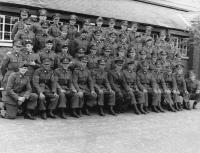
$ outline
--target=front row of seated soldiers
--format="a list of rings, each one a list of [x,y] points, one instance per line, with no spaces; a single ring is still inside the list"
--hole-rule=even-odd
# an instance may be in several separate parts
[[[174,72],[169,64],[164,63],[166,54],[161,52],[161,58],[155,61],[155,55],[152,54],[153,61],[150,62],[146,59],[143,51],[141,51],[139,60],[135,60],[134,49],[128,52],[129,57],[127,59],[123,48],[119,48],[119,52],[117,53],[117,57],[110,56],[110,51],[109,47],[105,47],[104,53],[97,58],[95,46],[91,47],[89,56],[85,56],[84,48],[80,48],[74,58],[68,54],[67,45],[63,45],[61,53],[55,54],[52,50],[52,41],[47,41],[44,50],[38,54],[32,53],[32,45],[31,41],[25,41],[24,45],[26,49],[18,50],[22,45],[18,42],[14,42],[13,51],[7,54],[3,61],[1,69],[3,76],[3,85],[6,90],[4,98],[6,111],[2,111],[2,116],[6,118],[16,118],[19,109],[23,109],[25,118],[31,119],[35,119],[33,114],[35,110],[39,111],[42,119],[52,118],[56,118],[55,111],[62,118],[66,118],[66,109],[71,110],[71,115],[78,118],[84,113],[90,116],[90,108],[97,105],[100,116],[105,116],[104,109],[108,106],[110,114],[114,115],[125,111],[129,108],[132,108],[136,114],[146,114],[151,110],[155,112],[165,112],[166,108],[174,112],[184,109],[190,109],[189,99],[195,99],[195,105],[200,101],[200,90],[199,81],[195,78],[195,74],[191,71],[189,74],[189,78],[185,80],[183,73],[183,66],[180,64],[176,64]]]

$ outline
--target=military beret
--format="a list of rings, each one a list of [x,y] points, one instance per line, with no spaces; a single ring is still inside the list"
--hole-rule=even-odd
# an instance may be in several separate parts
[[[90,19],[84,19],[84,25],[90,25]]]
[[[124,20],[121,22],[121,26],[122,25],[128,26],[128,21]]]
[[[122,58],[118,57],[114,59],[114,63],[117,64],[123,64],[124,62],[124,60]]]
[[[77,16],[73,14],[74,15],[70,15],[70,20],[77,20]]]
[[[86,56],[84,56],[80,58],[80,61],[86,63],[88,62],[88,57]]]
[[[48,28],[50,25],[49,21],[45,21],[41,23],[41,26],[44,28]]]
[[[47,38],[45,42],[48,43],[53,43],[53,39],[52,38],[48,38],[48,40]]]
[[[62,17],[61,16],[61,14],[60,13],[56,13],[52,15],[52,17],[53,19],[58,18]]]
[[[139,53],[141,55],[146,55],[146,52],[144,50],[140,50]]]
[[[39,16],[46,16],[47,14],[47,10],[43,9],[40,9],[39,12]]]
[[[29,16],[30,12],[28,9],[24,8],[23,8],[21,9],[20,10],[20,14],[23,13],[24,14],[28,14]]]
[[[96,20],[96,22],[103,22],[103,18],[102,17],[98,17]]]
[[[69,64],[71,62],[71,58],[67,57],[65,57],[61,59],[60,62],[64,64]]]
[[[104,58],[100,58],[99,60],[98,58],[98,64],[106,64],[106,60]]]
[[[13,43],[14,47],[15,46],[21,47],[22,45],[22,41],[18,40],[14,40]]]
[[[113,23],[113,24],[117,21],[113,18],[110,18],[109,21],[109,23]]]
[[[24,40],[23,44],[25,45],[29,44],[33,45],[33,44],[32,40],[28,39],[27,39],[25,40]]]

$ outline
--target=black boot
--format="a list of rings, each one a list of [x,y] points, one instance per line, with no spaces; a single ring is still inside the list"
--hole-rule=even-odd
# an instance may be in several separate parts
[[[51,109],[49,110],[48,111],[48,117],[53,118],[53,119],[57,118],[53,112],[53,110]]]
[[[36,120],[36,118],[32,116],[30,109],[29,111],[28,109],[24,115],[24,119]]]
[[[175,108],[170,104],[169,105],[169,110],[173,112],[176,112]]]
[[[117,115],[114,110],[112,105],[111,107],[110,105],[109,112],[111,115]]]
[[[152,107],[153,112],[159,113],[160,112],[156,106],[154,104]]]
[[[80,117],[77,113],[76,109],[74,108],[73,107],[71,116],[76,117],[74,118],[79,118]]]
[[[144,107],[143,104],[139,104],[139,109],[142,114],[147,114],[147,112],[142,108]]]
[[[179,103],[178,101],[178,106],[181,111],[183,110],[183,106],[180,101]]]
[[[133,104],[133,107],[135,114],[140,115],[141,113],[138,109],[136,104]]]
[[[87,107],[85,107],[84,110],[86,115],[90,116],[91,115]]]
[[[78,110],[78,114],[81,118],[83,116],[82,111],[82,109],[80,107]]]
[[[105,114],[103,110],[103,107],[101,106],[99,106],[99,115],[101,116],[105,116]]]
[[[196,109],[196,106],[198,102],[196,101],[194,101],[193,105],[193,109]]]
[[[63,108],[61,108],[60,113],[60,118],[65,119],[67,118],[65,114],[65,109]]]
[[[150,113],[148,106],[144,106],[144,110],[146,113]]]
[[[181,111],[181,108],[180,110],[179,106],[177,102],[175,102],[174,106],[177,111]]]
[[[41,118],[45,120],[47,119],[47,116],[46,111],[42,111],[41,114]]]
[[[159,110],[159,111],[164,113],[165,111],[160,104],[159,106],[157,106]]]

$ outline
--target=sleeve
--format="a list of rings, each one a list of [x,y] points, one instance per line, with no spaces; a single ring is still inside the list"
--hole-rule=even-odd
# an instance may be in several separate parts
[[[185,91],[187,91],[187,88],[185,79],[184,76],[182,81],[184,90]]]
[[[51,88],[53,93],[56,93],[57,85],[57,81],[55,80],[55,76],[52,70],[51,79]]]
[[[163,90],[167,90],[166,84],[164,78],[162,74],[161,81],[163,89]]]
[[[94,91],[94,83],[90,72],[88,70],[88,82],[90,90],[90,91]]]
[[[177,84],[174,74],[172,77],[173,90],[177,90],[178,88],[177,89]]]
[[[126,78],[124,72],[122,76],[123,77],[122,81],[124,81],[122,83],[124,88],[127,92],[130,91],[130,87],[128,86]]]
[[[120,93],[121,92],[120,88],[119,88],[115,85],[113,76],[112,72],[110,72],[108,73],[108,77],[110,84],[111,88],[116,92]]]
[[[33,76],[33,78],[32,83],[33,81],[33,86],[34,86],[38,94],[42,93],[43,92],[41,88],[40,89],[39,81],[40,77],[39,76],[39,71],[36,70]]]
[[[78,92],[82,90],[79,88],[78,81],[78,71],[76,70],[75,69],[73,73],[73,77],[72,81],[75,88]]]
[[[54,78],[56,82],[56,87],[60,92],[62,89],[62,88],[59,83],[58,80],[59,82],[59,72],[60,71],[56,70],[54,72]]]
[[[108,90],[112,90],[108,79],[108,72],[105,79],[105,85]]]
[[[14,40],[14,38],[17,32],[18,32],[18,28],[19,22],[18,22],[16,23],[15,23],[12,29],[11,35],[11,39]]]
[[[8,66],[10,60],[9,56],[5,56],[3,59],[1,67],[1,72],[3,76],[5,76]]]
[[[153,90],[156,90],[158,86],[156,81],[154,77],[153,76],[152,74],[151,76],[150,80],[151,78],[151,83]]]
[[[21,30],[17,32],[14,38],[14,40],[21,40]]]
[[[8,95],[12,97],[15,101],[17,101],[19,97],[17,93],[14,92],[13,87],[15,80],[15,73],[12,73],[8,78],[7,86],[6,87],[6,91]]]
[[[143,91],[145,88],[141,83],[140,79],[140,75],[139,77],[140,74],[137,74],[136,81],[137,79],[137,85],[139,89]]]
[[[25,97],[29,97],[32,90],[30,83],[30,82],[29,78],[27,78],[26,91],[24,95]]]

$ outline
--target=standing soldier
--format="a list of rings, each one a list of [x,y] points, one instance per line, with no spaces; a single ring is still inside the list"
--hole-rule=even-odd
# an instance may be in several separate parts
[[[43,64],[43,60],[47,59],[51,59],[49,60],[53,63],[51,63],[51,68],[55,69],[56,68],[57,68],[59,63],[57,54],[52,50],[53,45],[53,41],[50,37],[50,39],[47,39],[45,43],[45,47],[39,54],[40,60]]]
[[[28,70],[26,65],[21,65],[19,69],[19,72],[15,72],[10,75],[8,79],[8,82],[6,87],[5,102],[6,112],[4,115],[2,114],[4,118],[11,119],[15,119],[17,116],[18,111],[19,107],[22,107],[22,104],[25,108],[25,111],[24,118],[27,119],[35,120],[31,113],[33,113],[31,111],[35,110],[35,109],[37,105],[37,95],[33,93],[31,93],[31,87],[29,78],[24,74],[28,71],[26,70]]]
[[[66,119],[65,111],[66,107],[70,105],[72,109],[72,116],[73,116],[78,118],[79,116],[76,111],[76,109],[79,109],[79,97],[76,90],[75,89],[72,83],[72,73],[70,69],[69,70],[69,65],[71,61],[71,58],[65,57],[63,57],[60,62],[61,63],[61,67],[56,69],[55,72],[55,79],[57,83],[57,87],[59,95],[59,102],[57,107],[59,108],[60,112],[60,117],[64,119]]]
[[[24,21],[24,29],[18,31],[15,36],[14,39],[15,40],[19,40],[23,42],[24,41],[28,39],[32,41],[35,46],[35,33],[34,35],[33,31],[30,30],[31,24],[32,26],[32,22],[31,18],[26,18]]]
[[[115,55],[116,57],[118,45],[117,40],[117,33],[113,31],[111,31],[111,32],[107,34],[107,38],[104,43],[105,43],[105,44],[110,46],[112,50],[111,53],[114,57]]]
[[[160,58],[159,62],[160,60],[162,67],[163,72],[169,64],[170,67],[171,66],[171,62],[167,59],[167,54],[163,49],[160,53]]]
[[[105,64],[106,64],[104,59],[99,59],[98,62],[98,68],[97,68],[92,76],[93,76],[94,83],[94,87],[97,94],[97,104],[99,107],[99,113],[102,117],[103,116],[105,115],[103,109],[104,104],[105,106],[106,98],[107,100],[108,98],[107,103],[109,107],[109,113],[113,115],[117,115],[116,114],[113,109],[113,107],[115,104],[115,93],[112,89],[109,83],[108,78],[108,72],[105,71]]]
[[[102,31],[102,35],[101,39],[104,39],[105,37],[105,29],[102,27],[103,23],[104,22],[102,17],[98,17],[96,20],[96,26],[94,28],[93,32],[97,30],[98,30]],[[93,38],[92,39],[93,41]]]
[[[145,42],[148,37],[151,37],[153,27],[151,26],[146,26],[145,32],[142,37],[142,41]],[[153,39],[153,38],[152,37],[152,39]]]
[[[136,115],[137,114],[141,114],[140,113],[144,114],[148,113],[144,110],[144,102],[145,104],[144,93],[141,91],[140,91],[137,85],[137,81],[135,68],[136,64],[134,60],[129,60],[128,62],[127,60],[126,66],[127,66],[126,68],[123,72],[123,74],[125,78],[126,84],[127,84],[129,89],[131,92],[132,99],[135,110]]]
[[[71,15],[70,18],[69,22],[68,37],[70,40],[74,40],[77,36],[78,34],[78,30],[76,26],[75,26],[77,18],[77,16],[75,15]]]
[[[99,56],[97,56],[97,50],[98,50],[97,46],[93,45],[89,47],[89,54],[87,55],[88,59],[88,64],[87,64],[89,69],[91,72],[92,74],[93,70],[95,70],[98,66],[97,67],[98,64]]]
[[[48,117],[52,118],[56,118],[53,111],[55,110],[57,105],[59,96],[57,95],[56,90],[56,86],[57,84],[55,79],[53,70],[51,68],[51,63],[52,63],[49,58],[42,60],[42,67],[36,70],[33,76],[33,86],[37,93],[39,97],[38,99],[39,107],[39,111],[41,111],[41,118],[46,120],[47,119],[47,115],[46,113],[48,113]],[[47,109],[47,112],[46,111]]]
[[[83,30],[87,31],[88,35],[87,33],[87,39],[86,37],[87,41],[91,41],[92,37],[92,32],[93,34],[92,29],[90,25],[91,22],[90,19],[84,19],[83,23],[83,27],[80,31],[81,34]]]
[[[61,52],[59,52],[57,53],[58,59],[58,63],[60,64],[61,59],[66,58],[70,58],[72,62],[73,58],[69,53],[69,50],[67,42],[66,44],[62,44],[61,48]]]
[[[95,106],[96,104],[96,100],[97,96],[95,92],[94,87],[93,81],[89,70],[87,68],[87,63],[88,61],[86,56],[84,56],[80,58],[80,64],[82,65],[76,65],[74,70],[73,73],[73,81],[75,88],[77,91],[80,98],[80,108],[82,108],[84,103],[84,110],[86,114],[86,115],[90,115],[89,109],[87,108]]]
[[[156,70],[156,64],[158,57],[158,56],[156,52],[152,52],[151,55],[151,59],[149,59],[149,69],[152,73],[153,72]]]
[[[60,36],[61,34],[60,25],[59,24],[60,20],[60,16],[62,16],[58,13],[56,13],[52,16],[53,19],[53,23],[50,27],[48,31],[49,35],[55,38]]]
[[[189,78],[186,79],[186,83],[187,89],[189,93],[190,97],[189,95],[189,99],[194,100],[195,100],[194,104],[193,105],[193,109],[195,109],[198,102],[199,104],[200,100],[200,84],[199,80],[196,79],[196,76],[193,70],[190,70],[189,73]]]
[[[147,59],[150,59],[151,57],[152,52],[157,52],[157,51],[154,45],[153,46],[153,41],[152,37],[147,37],[145,43],[144,47],[143,45],[143,50],[145,51],[147,55]]]
[[[137,70],[137,71],[141,69],[142,69],[143,64],[142,66],[142,64],[146,61],[147,63],[146,56],[146,52],[143,50],[142,49],[139,53],[138,65]],[[148,68],[149,70],[149,66],[148,64]]]
[[[108,35],[111,33],[116,33],[117,35],[117,30],[115,28],[116,20],[113,18],[111,18],[108,23],[109,27],[107,29],[106,27],[105,34],[105,38],[106,38],[110,37]]]
[[[177,66],[176,64],[175,73],[175,77],[177,84],[177,86],[180,96],[184,97],[183,98],[183,105],[185,109],[190,110],[191,108],[190,109],[189,98],[189,92],[188,92],[184,76],[183,71],[184,66],[180,64],[178,64]]]
[[[12,29],[11,38],[13,40],[14,40],[15,34],[20,30],[24,29],[24,19],[28,18],[30,15],[29,10],[27,9],[21,9],[20,12],[20,21],[16,22],[13,27]]]
[[[136,51],[136,58],[138,58],[140,50],[141,51],[143,47],[142,39],[141,34],[142,33],[137,32],[135,35],[135,41],[131,42],[130,45],[131,46],[135,47]]]
[[[135,42],[135,38],[138,28],[139,25],[137,24],[139,23],[133,22],[132,21],[131,30],[129,34],[129,41],[131,42]]]
[[[149,68],[149,64],[145,61],[141,63],[141,69],[138,71],[137,76],[138,82],[137,80],[139,90],[143,91],[145,98],[145,103],[146,111],[150,101],[148,98],[148,95],[150,95],[151,99],[151,104],[153,111],[159,113],[160,111],[163,112],[163,110],[160,106],[159,104],[160,104],[159,98],[160,92],[158,90],[156,81],[152,73],[150,73]]]
[[[125,20],[121,22],[121,28],[119,32],[119,37],[120,35],[124,37],[125,37],[129,44],[129,36],[128,25],[128,21],[125,21]]]

